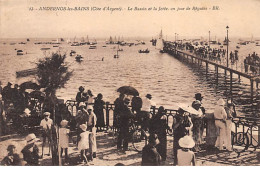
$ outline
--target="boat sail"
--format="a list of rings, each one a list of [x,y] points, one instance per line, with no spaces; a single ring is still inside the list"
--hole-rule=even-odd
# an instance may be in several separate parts
[[[160,50],[160,52],[163,52],[163,46],[164,48],[163,43],[163,36],[162,31],[161,29],[159,36],[159,37],[156,44],[156,49]]]

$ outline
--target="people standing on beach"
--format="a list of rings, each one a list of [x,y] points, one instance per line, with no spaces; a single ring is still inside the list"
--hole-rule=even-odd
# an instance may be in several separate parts
[[[156,144],[157,146],[159,143],[159,142],[158,138],[156,134],[151,134],[148,141],[149,141],[148,145],[145,146],[142,151],[142,160],[141,165],[144,166],[159,166],[161,162],[161,157],[156,148]]]
[[[158,112],[152,117],[151,121],[150,130],[149,129],[150,134],[157,134],[158,138],[160,142],[156,147],[158,152],[162,158],[162,161],[166,161],[167,153],[167,135],[166,131],[169,127],[167,124],[167,118],[165,110],[163,106],[161,106],[158,108]]]
[[[141,110],[141,115],[142,113],[141,118],[143,119],[141,123],[141,126],[143,130],[148,131],[149,127],[150,120],[152,116],[151,112],[151,108],[152,106],[156,106],[155,102],[152,101],[151,98],[152,100],[152,96],[151,94],[147,94],[145,98],[144,97],[143,102]]]
[[[117,149],[120,150],[122,149],[122,141],[123,143],[123,153],[125,153],[125,151],[128,151],[128,144],[130,137],[129,129],[131,122],[131,121],[134,117],[134,115],[128,106],[130,102],[130,100],[129,98],[125,98],[124,101],[124,106],[123,104],[121,111],[120,109],[119,120],[119,134],[117,144]]]
[[[177,152],[181,147],[179,145],[179,139],[183,137],[188,134],[191,129],[193,125],[191,119],[188,115],[186,115],[184,110],[181,108],[179,108],[173,120],[173,133],[174,137],[173,146],[174,160],[174,164],[172,165],[177,165],[178,160],[177,159]]]
[[[132,99],[131,103],[132,111],[136,116],[137,121],[141,122],[140,121],[141,117],[141,112],[142,104],[143,104],[142,100],[138,95],[134,95],[134,97]]]
[[[226,139],[227,141],[225,145],[227,149],[227,150],[231,151],[232,150],[231,145],[231,130],[232,122],[232,118],[236,116],[236,114],[235,105],[233,104],[231,99],[228,99],[227,103],[226,104],[225,109],[227,114],[227,118],[225,122],[227,123],[225,123],[226,127]]]
[[[226,135],[227,137],[226,130],[226,126],[227,114],[224,108],[225,102],[223,99],[219,99],[215,108],[214,112],[215,124],[218,130],[217,132],[219,132],[218,135],[215,146],[220,148],[219,149],[219,150],[223,150],[223,144],[228,145]],[[230,150],[230,147],[227,147],[228,150]]]
[[[53,125],[53,121],[54,120],[50,119],[50,114],[49,112],[45,112],[44,115],[44,119],[41,120],[40,125],[41,126],[43,130],[42,135],[43,139],[42,148],[42,155],[41,157],[45,156],[44,155],[44,147],[46,143],[46,139],[48,139],[49,148],[49,152],[48,155],[50,155],[50,141],[51,141],[50,139],[51,129]]]
[[[113,122],[113,126],[117,128],[119,127],[119,115],[122,110],[123,106],[124,108],[124,103],[125,95],[121,93],[120,93],[119,97],[114,101],[115,108],[114,109]]]
[[[40,159],[38,146],[34,143],[37,141],[36,135],[35,137],[35,134],[32,133],[26,136],[27,145],[23,148],[21,152],[22,152],[24,161],[28,162],[27,163],[26,165],[29,166],[38,166],[39,164],[39,159]]]
[[[191,117],[193,125],[192,131],[194,142],[195,140],[195,148],[194,146],[195,151],[200,151],[200,146],[198,145],[202,144],[202,140],[203,132],[200,131],[203,130],[204,124],[203,117],[202,113],[203,114],[200,108],[201,106],[201,102],[198,100],[194,101],[193,100],[192,107],[196,110],[201,112],[200,114],[202,115],[194,115],[196,114],[191,115]]]
[[[96,158],[97,145],[96,142],[96,130],[97,118],[93,110],[93,106],[88,104],[87,109],[89,116],[87,124],[88,130],[88,131],[92,133],[90,136],[89,141],[90,139],[90,147],[89,145],[90,149],[89,148],[90,155],[90,159],[92,162],[93,158]]]
[[[8,82],[7,86],[4,87],[2,91],[2,97],[5,104],[5,108],[9,103],[10,105],[12,98],[12,87],[11,89],[12,83]]]
[[[16,148],[15,144],[9,144],[7,148],[8,153],[7,156],[5,156],[1,162],[1,165],[4,166],[21,166],[22,164],[22,160],[19,155],[18,153],[17,155]]]
[[[104,113],[105,103],[103,100],[103,96],[100,92],[97,96],[96,100],[95,98],[94,107],[94,112],[97,117],[97,131],[102,131],[100,130],[104,129],[105,125]]]
[[[94,105],[95,99],[94,95],[93,95],[91,90],[89,90],[87,91],[88,95],[89,96],[87,101],[88,105]]]
[[[80,151],[81,157],[81,162],[83,165],[84,161],[87,166],[88,164],[88,159],[87,159],[89,148],[89,136],[90,134],[88,130],[87,132],[87,124],[82,124],[79,126],[81,130],[79,143],[78,144],[78,150]]]
[[[78,104],[78,106],[80,102],[84,102],[83,98],[83,94],[84,90],[85,90],[83,86],[80,86],[79,89],[79,91],[76,96],[76,100]]]
[[[65,164],[69,163],[68,162],[69,157],[68,156],[69,139],[69,134],[70,130],[66,127],[68,126],[68,121],[66,120],[62,120],[60,124],[61,126],[61,128],[59,128],[59,145],[61,148],[61,158],[63,154],[63,150],[65,153]]]
[[[195,155],[193,151],[190,150],[195,146],[195,143],[191,136],[183,136],[179,141],[179,146],[182,148],[178,150],[177,155],[178,162],[177,163],[178,166],[195,166]]]

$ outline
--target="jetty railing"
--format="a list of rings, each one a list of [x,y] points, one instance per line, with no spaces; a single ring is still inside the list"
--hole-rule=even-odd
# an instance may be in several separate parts
[[[260,147],[260,119],[247,117],[237,117],[232,119],[232,146],[240,146],[244,147],[243,151],[247,150],[249,148],[254,148],[254,151],[255,150]],[[114,125],[114,111],[115,105],[108,102],[106,102],[104,110],[105,116],[105,126],[106,130],[115,130],[116,128]],[[167,130],[167,135],[169,136],[173,136],[172,129],[173,120],[176,114],[177,110],[173,109],[165,109],[166,113],[167,121],[167,123],[169,127]],[[76,116],[75,112],[77,109],[77,102],[72,100],[67,100],[69,101],[66,101],[67,110],[73,115],[73,111]],[[153,115],[157,113],[159,108],[155,107],[151,107],[151,114]]]

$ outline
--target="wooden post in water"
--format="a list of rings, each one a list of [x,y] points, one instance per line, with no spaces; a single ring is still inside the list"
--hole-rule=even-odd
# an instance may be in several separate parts
[[[215,66],[216,74],[216,85],[218,85],[218,66]]]
[[[232,96],[232,85],[233,77],[232,79],[233,73],[234,72],[230,71],[230,92]]]
[[[253,83],[254,83],[253,79],[250,79],[251,89],[251,103],[253,103]]]
[[[208,73],[208,62],[206,62],[206,77]]]

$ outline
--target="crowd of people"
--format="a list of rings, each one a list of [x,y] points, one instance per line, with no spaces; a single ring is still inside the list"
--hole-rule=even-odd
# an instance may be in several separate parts
[[[141,165],[162,165],[167,158],[167,130],[173,132],[174,139],[173,144],[173,165],[196,165],[195,152],[199,152],[201,149],[200,145],[203,143],[203,137],[204,129],[207,128],[207,137],[206,141],[209,148],[217,147],[222,151],[225,144],[227,151],[232,151],[231,146],[231,118],[236,115],[234,105],[229,98],[226,102],[222,99],[218,100],[214,113],[211,119],[202,105],[203,96],[199,93],[195,93],[195,99],[191,104],[190,109],[187,110],[187,107],[180,106],[174,117],[172,126],[168,126],[167,110],[161,105],[153,115],[151,108],[156,106],[151,94],[146,94],[145,98],[141,98],[136,94],[130,97],[121,92],[119,96],[114,103],[114,118],[113,126],[117,129],[119,133],[117,141],[117,148],[118,152],[126,153],[126,151],[129,151],[128,146],[131,137],[129,129],[133,121],[140,125],[144,132],[141,137],[148,137],[148,144],[143,148],[142,155],[142,161]],[[76,96],[77,106],[77,114],[75,118],[76,140],[76,144],[80,155],[79,162],[86,165],[91,161],[95,159],[97,155],[97,149],[96,132],[103,130],[105,126],[104,115],[105,104],[101,92],[96,97],[92,94],[91,90],[85,91],[84,87],[80,86],[79,91]],[[45,146],[49,144],[49,156],[51,140],[50,131],[54,126],[53,120],[50,118],[51,112],[45,112],[43,118],[40,123],[42,130],[42,155],[39,154],[39,149],[35,143],[37,139],[33,132],[26,136],[27,145],[22,149],[23,160],[15,153],[14,154],[15,145],[12,144],[7,147],[8,154],[1,163],[4,165],[21,165],[22,160],[28,165],[39,165],[39,159],[44,157]],[[70,119],[64,119],[60,122],[58,131],[59,139],[58,143],[61,149],[61,157],[65,152],[65,164],[68,164],[70,155],[69,148],[69,139],[72,135],[70,130],[72,125]]]
[[[250,69],[250,71],[254,74],[256,74],[260,73],[260,59],[257,53],[254,52],[254,53],[250,55],[250,53],[244,60],[244,65],[245,73],[248,73]]]

